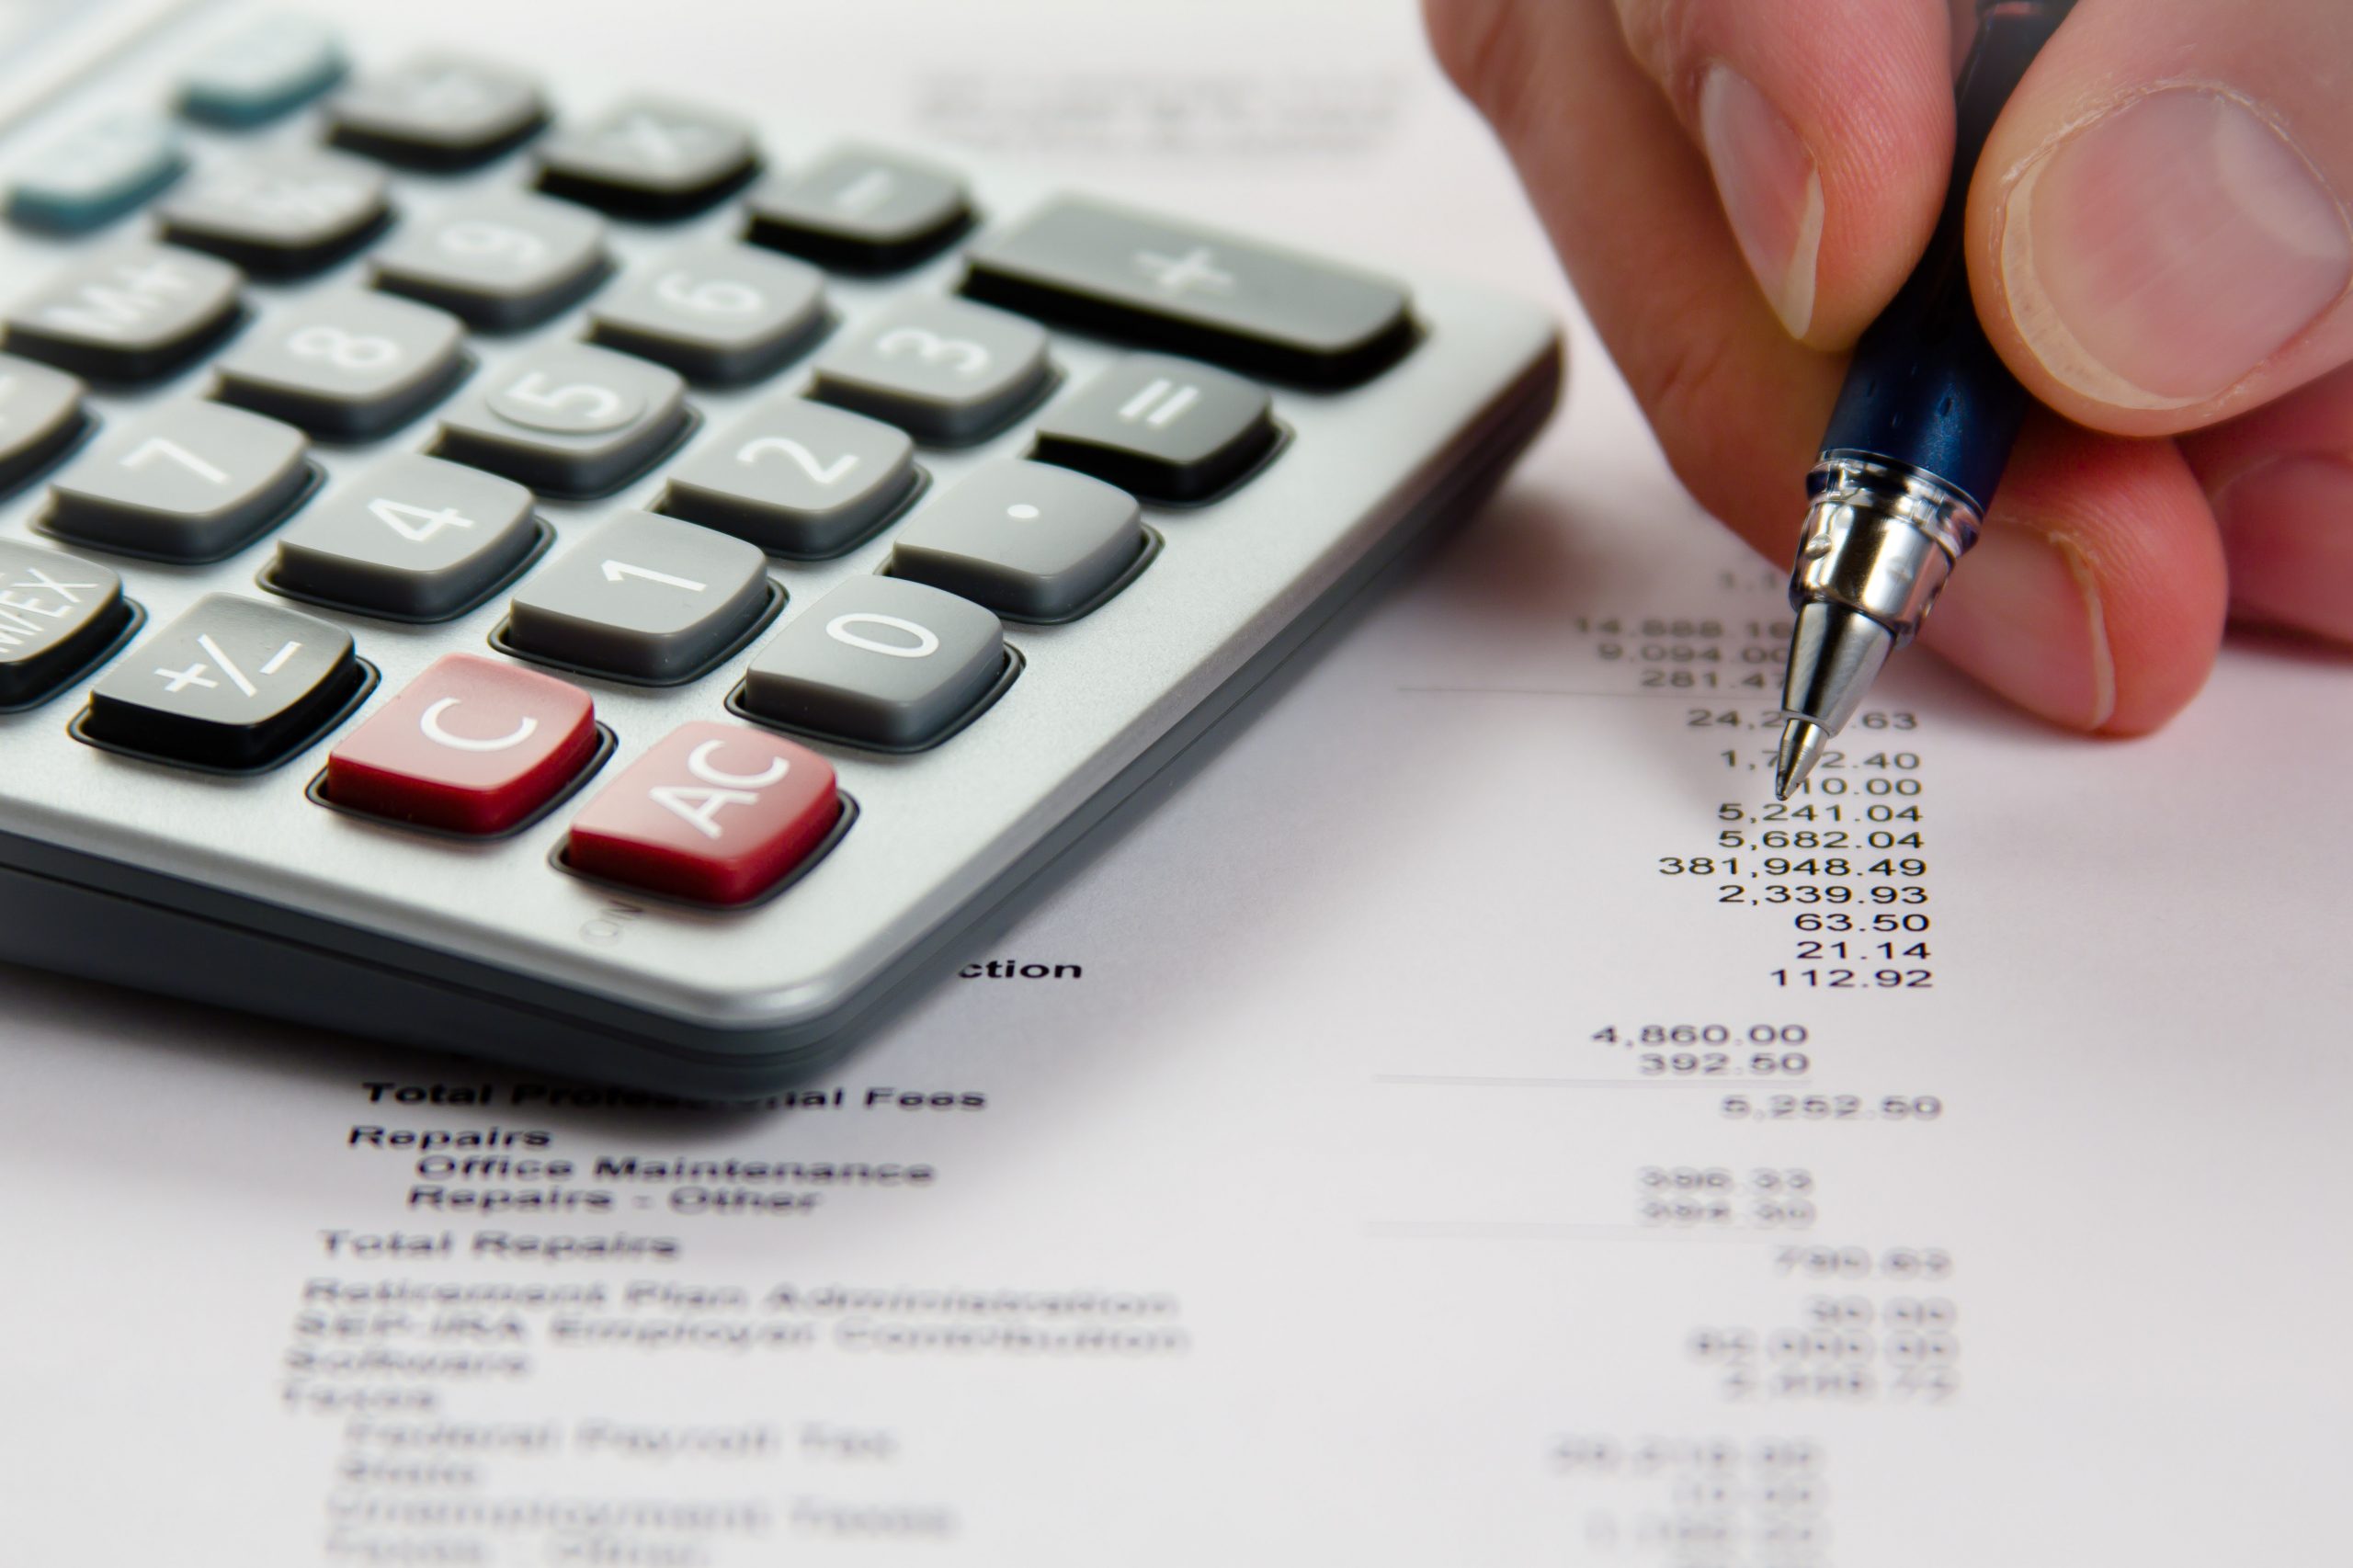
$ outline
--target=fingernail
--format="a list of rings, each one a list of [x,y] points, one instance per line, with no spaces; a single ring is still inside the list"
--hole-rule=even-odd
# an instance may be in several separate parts
[[[2151,94],[2107,114],[2042,153],[2016,182],[2006,201],[2000,262],[2008,304],[2028,346],[2060,382],[2111,406],[2149,409],[2187,406],[2223,393],[2274,355],[2341,296],[2353,274],[2353,237],[2340,204],[2293,145],[2246,104],[2212,91],[2180,88]]]
[[[2277,458],[2232,481],[2213,499],[2214,509],[2222,525],[2233,610],[2238,616],[2353,641],[2353,466],[2326,455]]]
[[[2020,527],[1989,528],[1956,570],[1927,623],[1927,642],[1973,676],[2019,705],[2060,723],[2088,730],[2104,724],[2116,706],[2114,672],[2097,581],[2082,555],[2066,542]]]
[[[1753,85],[1723,63],[1711,66],[1699,94],[1699,117],[1702,141],[1722,202],[1745,260],[1791,335],[1802,337],[1808,329],[1814,308],[1816,267],[1824,215],[1822,185],[1813,161],[1790,124]]]

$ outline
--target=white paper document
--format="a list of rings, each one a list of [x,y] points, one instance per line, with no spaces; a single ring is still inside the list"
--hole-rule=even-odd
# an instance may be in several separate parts
[[[1904,655],[1799,797],[1769,804],[1784,574],[1721,535],[1677,489],[1581,324],[1565,413],[1497,502],[1367,611],[1204,768],[1017,926],[969,953],[890,1031],[799,1093],[754,1108],[662,1104],[9,969],[0,979],[0,1562],[28,1568],[128,1564],[1476,1564],[1483,1568],[1930,1568],[2332,1562],[2353,1528],[2353,1346],[2346,1336],[2353,975],[2347,955],[2353,662],[2307,646],[2241,640],[2188,714],[2153,740],[2096,744],[2040,727],[1915,653]],[[1420,61],[1404,9],[1361,37],[1324,96],[1347,134],[1288,142],[1222,209],[1239,222],[1459,266],[1570,305],[1494,151]],[[1085,82],[1000,74],[922,73],[874,118],[1055,160],[1047,124]],[[1171,204],[1212,199],[1202,160],[1298,119],[1300,83],[1267,80],[1155,176]],[[1486,226],[1432,234],[1415,207]],[[1382,187],[1385,210],[1313,198]]]

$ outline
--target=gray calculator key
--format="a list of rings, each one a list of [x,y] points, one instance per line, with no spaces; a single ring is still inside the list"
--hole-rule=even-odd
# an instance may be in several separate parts
[[[51,551],[0,541],[0,710],[20,708],[40,700],[90,664],[125,630],[132,613],[122,598],[119,578],[105,566]]]
[[[142,642],[114,665],[95,688],[76,733],[97,744],[210,768],[244,772],[273,765],[314,737],[321,726],[352,698],[362,677],[348,633],[315,617],[236,596],[214,594],[202,597],[162,631]]]
[[[125,383],[161,379],[209,347],[238,316],[242,275],[226,263],[188,251],[142,243],[114,247],[74,264],[7,312],[6,347],[10,350],[97,380]]]
[[[69,447],[85,429],[89,421],[84,410],[84,386],[76,378],[40,364],[0,354],[0,491],[15,485]]]
[[[640,97],[624,100],[590,121],[562,127],[538,148],[540,187],[550,193],[633,218],[675,218],[700,211],[740,187],[757,166],[757,154],[749,127],[733,118],[665,99]]]
[[[218,365],[220,398],[301,426],[317,436],[358,440],[381,435],[411,420],[449,391],[462,369],[462,324],[443,311],[370,291],[348,288],[307,295],[249,329]]]
[[[1040,622],[1068,619],[1093,606],[1135,564],[1146,543],[1137,502],[1126,493],[1084,474],[1040,463],[1008,460],[991,462],[970,473],[909,522],[896,535],[889,568],[893,576],[922,582],[972,600],[1001,614]]]
[[[738,697],[750,716],[887,750],[917,749],[946,735],[995,687],[1006,666],[1002,628],[996,617],[978,605],[923,584],[871,575],[852,577],[799,613],[756,656]]]
[[[511,575],[540,544],[540,530],[532,515],[533,496],[527,488],[490,474],[422,455],[402,454],[383,460],[310,508],[280,536],[268,585],[289,594],[406,619],[444,619],[473,607]]]
[[[123,216],[174,182],[187,167],[178,135],[168,122],[149,114],[125,113],[100,119],[44,148],[20,167],[8,198],[9,217],[26,227],[61,233],[85,233]]]
[[[691,424],[683,381],[675,372],[628,355],[585,345],[558,343],[545,346],[505,363],[494,376],[478,380],[474,390],[443,419],[436,454],[502,473],[545,494],[585,498],[612,493],[672,448]]]
[[[445,171],[476,166],[502,155],[533,135],[545,122],[546,109],[537,85],[529,78],[486,62],[445,53],[417,56],[390,70],[367,74],[350,84],[328,104],[329,138],[337,145],[404,166]]]
[[[571,545],[552,563],[530,576],[514,597],[502,637],[512,651],[555,664],[642,681],[664,683],[692,678],[749,633],[767,606],[770,592],[763,552],[743,541],[683,521],[642,512],[625,510]]]
[[[1152,354],[1131,354],[1116,362],[1044,415],[1038,427],[1034,456],[1044,461],[1077,469],[1150,499],[1173,502],[1198,501],[1224,488],[1263,459],[1278,439],[1268,392],[1253,381],[1195,361]]]
[[[798,174],[779,174],[762,183],[747,199],[754,241],[797,253],[828,267],[871,272],[898,270],[934,254],[970,227],[972,212],[963,181],[944,168],[859,145],[837,148]]]
[[[207,402],[168,403],[107,431],[64,469],[51,484],[52,505],[42,525],[54,534],[121,552],[178,562],[206,562],[227,556],[280,518],[313,483],[302,432],[278,421]]]
[[[897,424],[920,440],[945,445],[970,443],[992,435],[1041,396],[1053,377],[1042,328],[1019,317],[953,299],[922,299],[904,302],[829,347],[818,360],[813,396]]]
[[[812,559],[835,554],[855,543],[904,505],[920,483],[912,441],[903,431],[863,416],[796,398],[782,396],[754,410],[672,471],[658,509],[743,538],[771,554]]]
[[[730,242],[705,242],[680,247],[641,267],[597,301],[590,312],[592,340],[670,365],[697,382],[739,384],[764,379],[800,353],[824,324],[823,274],[801,263]]]
[[[250,154],[199,170],[164,201],[158,211],[164,239],[219,256],[252,272],[278,277],[307,275],[341,259],[380,230],[390,215],[383,173],[358,160],[321,152],[281,151]]]
[[[604,221],[572,205],[522,193],[462,200],[405,223],[372,257],[376,286],[450,311],[479,329],[512,332],[538,324],[577,301],[603,278],[608,267]]]
[[[1065,197],[973,247],[963,290],[975,298],[1292,381],[1347,385],[1379,372],[1411,346],[1413,328],[1404,288],[1387,278],[1214,230],[1086,199]]]
[[[278,119],[328,90],[343,77],[348,64],[336,34],[323,24],[297,16],[272,16],[244,28],[199,53],[183,70],[179,85],[179,108],[191,119],[230,128],[249,128]]]

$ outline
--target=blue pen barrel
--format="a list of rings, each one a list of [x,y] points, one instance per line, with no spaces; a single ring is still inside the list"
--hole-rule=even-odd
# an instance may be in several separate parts
[[[1924,257],[1889,307],[1862,336],[1824,439],[1822,451],[1865,454],[1925,472],[1964,494],[1983,514],[1999,483],[2029,399],[1984,337],[1971,293],[1963,233],[1969,187],[1990,128],[2034,57],[2071,6],[2057,0],[1991,0],[1982,7],[1977,37],[1957,85],[1957,136],[1952,176],[1944,209]]]

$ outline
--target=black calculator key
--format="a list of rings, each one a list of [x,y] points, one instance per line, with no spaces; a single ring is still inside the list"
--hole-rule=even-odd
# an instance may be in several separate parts
[[[1124,492],[1086,475],[1042,463],[1001,460],[972,472],[896,533],[889,566],[892,576],[932,585],[1004,615],[1036,621],[1065,619],[1083,612],[1108,593],[1139,560],[1146,542],[1137,502]]]
[[[405,224],[371,258],[376,287],[448,310],[475,327],[491,331],[516,331],[538,324],[575,302],[603,278],[608,267],[604,221],[566,203],[519,193],[479,198],[452,204]]]
[[[891,577],[869,575],[851,578],[796,615],[756,657],[737,699],[745,715],[880,749],[910,751],[932,744],[954,730],[1000,684],[1006,658],[1000,621],[983,607],[926,585]]]
[[[105,566],[58,552],[0,540],[0,710],[23,707],[41,699],[98,656],[124,630],[132,612],[122,598],[119,578]]]
[[[78,128],[63,140],[42,148],[19,167],[8,198],[8,215],[23,227],[63,234],[82,234],[119,219],[172,184],[186,169],[186,159],[177,133],[168,122],[151,115],[125,112]]]
[[[1267,390],[1252,381],[1195,361],[1153,354],[1132,354],[1120,359],[1047,413],[1039,425],[1034,455],[1041,460],[1080,470],[1149,499],[1171,502],[1195,501],[1220,492],[1265,457],[1279,438]]]
[[[336,33],[322,24],[298,17],[279,15],[254,23],[205,50],[184,68],[179,82],[179,109],[190,119],[227,128],[244,129],[274,121],[320,96],[341,80],[348,65]]]
[[[730,242],[701,242],[678,248],[633,272],[596,301],[590,312],[591,340],[672,366],[696,382],[737,385],[764,379],[801,351],[820,331],[825,320],[823,275],[803,264]]]
[[[381,435],[411,420],[448,392],[461,372],[463,325],[445,312],[368,290],[348,289],[309,294],[249,329],[218,365],[220,398],[296,425],[324,438],[362,439]]]
[[[669,472],[667,487],[657,509],[742,538],[771,554],[811,559],[836,554],[860,540],[906,502],[921,483],[911,439],[904,431],[867,417],[793,397],[780,397],[758,407]]]
[[[670,682],[691,678],[745,638],[770,605],[764,553],[742,540],[674,518],[625,510],[570,545],[561,556],[529,578],[514,597],[502,641],[511,651],[568,667],[596,671],[642,682]]]
[[[470,168],[495,159],[529,138],[546,122],[546,108],[536,83],[526,77],[486,62],[444,53],[417,56],[392,69],[361,76],[335,97],[327,108],[328,136],[337,145],[403,166],[444,171]]]
[[[313,482],[301,431],[278,421],[216,403],[194,401],[166,404],[108,429],[51,482],[52,505],[42,524],[51,533],[103,549],[176,562],[208,562],[232,553],[283,517]]]
[[[1406,290],[1387,278],[1226,233],[1086,199],[1064,197],[973,247],[963,289],[972,297],[1296,381],[1322,384],[1355,383],[1384,369],[1410,346],[1413,331]]]
[[[212,343],[238,316],[242,274],[224,262],[182,249],[134,243],[108,249],[74,264],[8,311],[5,344],[10,350],[97,380],[123,383],[154,380],[173,372]]]
[[[350,700],[363,677],[347,632],[314,616],[235,596],[212,593],[117,662],[94,689],[76,733],[93,744],[208,768],[246,772],[273,765],[307,742]]]
[[[838,148],[799,173],[779,173],[756,187],[746,200],[751,216],[750,237],[762,244],[794,252],[827,267],[868,272],[895,271],[926,258],[966,231],[973,216],[965,186],[956,175],[934,165],[867,147]]]
[[[311,507],[280,536],[267,585],[285,593],[403,619],[426,620],[448,618],[471,608],[513,574],[538,547],[542,534],[532,514],[534,497],[525,487],[480,471],[417,454],[400,454],[383,460]]]
[[[199,171],[165,199],[158,211],[165,240],[211,253],[256,274],[279,278],[305,276],[337,262],[381,229],[390,214],[382,172],[358,160],[321,152],[281,151],[253,153]]]
[[[506,475],[547,494],[583,497],[610,494],[675,446],[692,423],[681,378],[665,367],[593,346],[556,342],[509,361],[457,404],[442,423],[435,454]]]
[[[0,354],[0,490],[6,490],[34,472],[72,444],[88,425],[84,407],[84,386],[75,377],[28,360]]]
[[[913,299],[885,311],[863,328],[829,346],[817,361],[813,396],[897,425],[920,440],[941,445],[967,444],[993,435],[1042,396],[1053,379],[1044,330],[1023,318],[957,299]]]
[[[701,211],[740,187],[756,170],[757,155],[750,129],[731,117],[658,98],[634,97],[584,124],[562,126],[537,149],[542,190],[631,218],[676,218]]]

